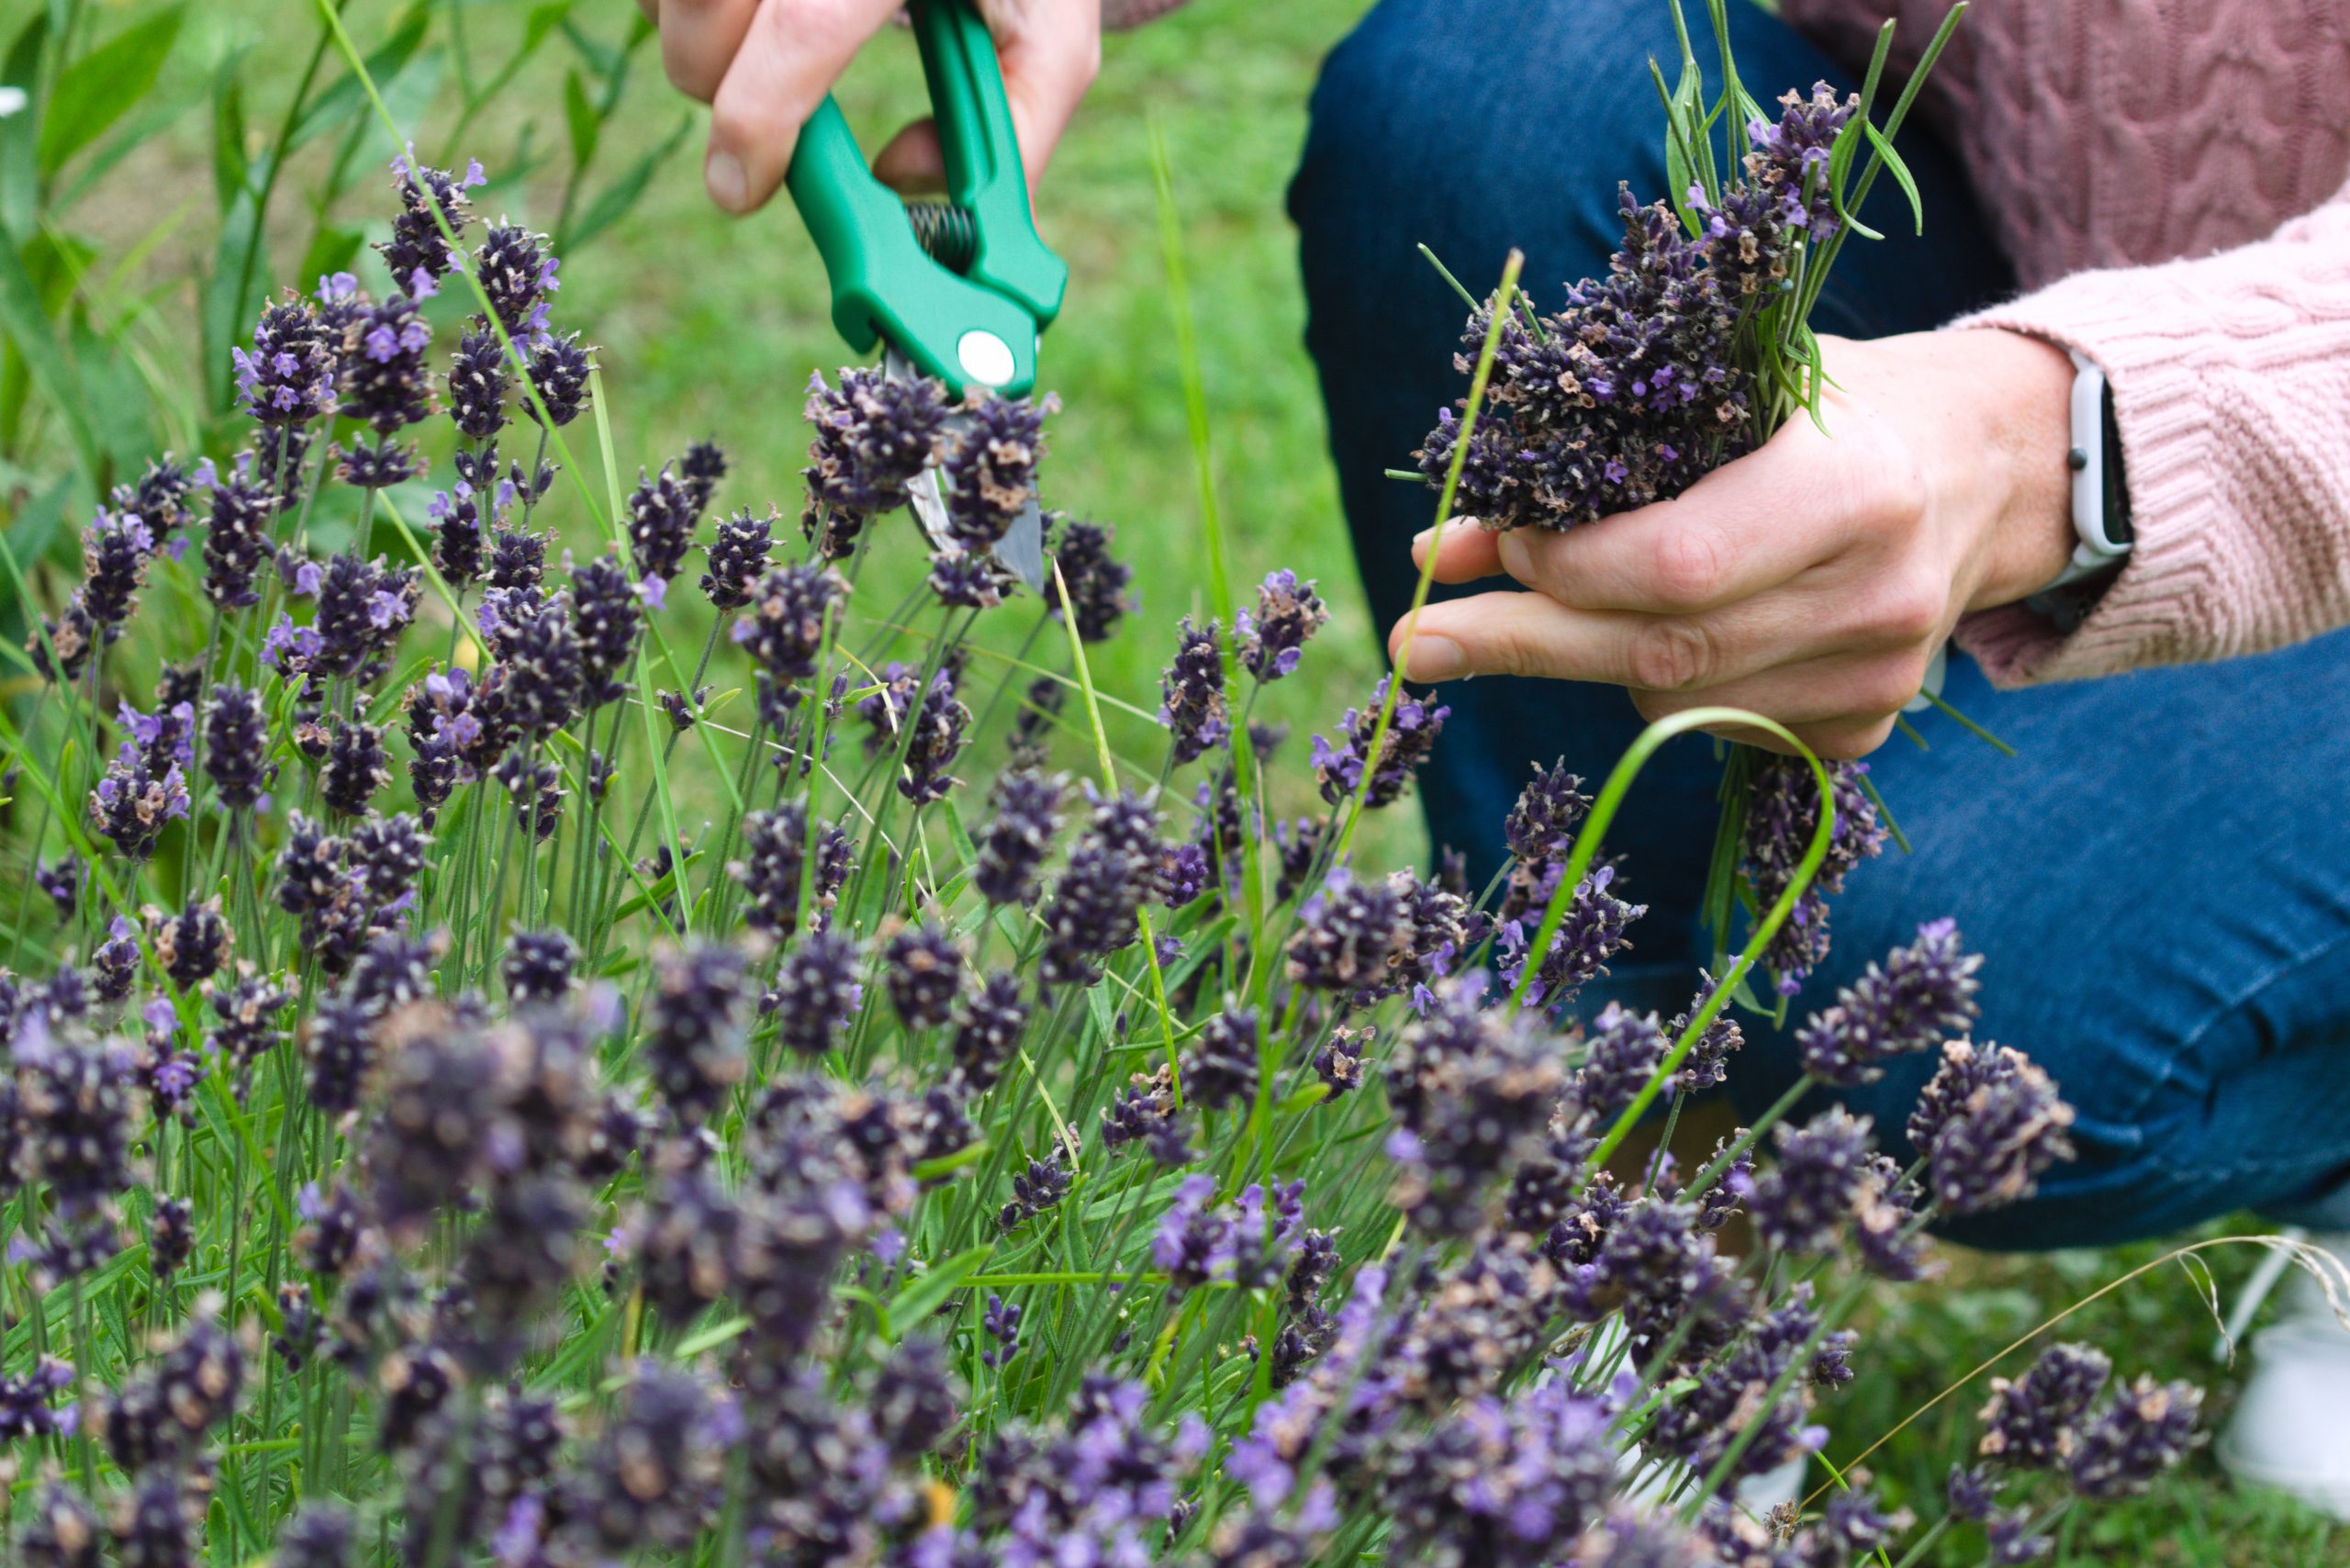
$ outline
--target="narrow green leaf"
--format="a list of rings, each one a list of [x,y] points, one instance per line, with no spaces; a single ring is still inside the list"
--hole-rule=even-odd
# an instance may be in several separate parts
[[[12,342],[36,385],[64,420],[93,488],[103,492],[105,466],[82,380],[60,342],[33,281],[14,246],[0,242],[0,330]]]
[[[322,226],[314,237],[295,276],[306,286],[320,276],[351,269],[364,237],[359,230],[329,224]]]
[[[1872,147],[1901,187],[1911,207],[1916,233],[1922,234],[1923,214],[1921,198],[1914,178],[1890,142],[1874,125],[1864,125],[1863,129]]]
[[[935,1312],[968,1278],[978,1271],[993,1253],[992,1243],[968,1249],[938,1263],[908,1283],[889,1304],[887,1316],[893,1338],[900,1338]]]
[[[39,130],[38,115],[20,113],[0,120],[0,226],[12,235],[25,235],[32,227],[38,201],[37,145]],[[0,85],[24,93],[28,103],[38,103],[40,91],[40,67],[49,29],[47,15],[37,12],[17,34],[0,66]]]
[[[593,159],[600,135],[601,122],[588,96],[584,80],[576,68],[566,71],[564,90],[564,107],[570,141],[571,155],[576,167],[584,167]]]
[[[60,76],[41,118],[37,163],[41,177],[50,176],[76,152],[90,145],[141,98],[152,85],[178,36],[184,12],[174,5],[131,26],[68,66]]]
[[[234,50],[225,56],[214,76],[212,155],[215,185],[220,209],[226,211],[238,195],[249,189],[250,163],[246,147],[247,134],[241,71],[244,50]]]
[[[324,131],[339,129],[366,103],[362,80],[348,73],[313,98],[297,121],[285,151],[291,152]],[[425,40],[429,28],[429,16],[420,8],[386,40],[364,57],[367,75],[386,88],[407,67]]]

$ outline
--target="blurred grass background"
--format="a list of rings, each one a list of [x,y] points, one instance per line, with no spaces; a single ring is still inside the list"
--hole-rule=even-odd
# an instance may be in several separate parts
[[[1382,665],[1344,542],[1314,375],[1300,343],[1304,312],[1282,200],[1316,63],[1368,0],[1196,0],[1171,19],[1109,42],[1102,75],[1038,197],[1040,227],[1074,272],[1066,313],[1045,344],[1045,383],[1063,396],[1046,480],[1047,503],[1115,524],[1145,610],[1094,657],[1099,683],[1149,709],[1177,614],[1199,608],[1203,581],[1196,491],[1149,175],[1147,125],[1164,129],[1184,230],[1215,445],[1215,477],[1242,583],[1278,565],[1320,578],[1334,621],[1299,678],[1271,689],[1264,715],[1294,726],[1293,747],[1368,690]],[[557,324],[585,328],[599,353],[618,451],[650,465],[711,434],[734,458],[723,501],[798,511],[807,375],[846,357],[827,321],[822,270],[787,203],[744,221],[722,218],[702,198],[699,172],[701,113],[667,91],[652,45],[622,56],[634,11],[622,0],[550,6],[477,0],[393,6],[350,0],[349,23],[365,49],[423,18],[426,40],[400,76],[392,106],[431,160],[480,156],[494,178],[478,205],[551,230],[595,203],[550,151],[565,140],[568,79],[586,70],[614,94],[596,155],[604,190],[643,170],[632,203],[564,269]],[[219,227],[201,196],[218,154],[223,70],[238,73],[245,137],[259,138],[292,95],[317,31],[316,11],[296,0],[188,10],[134,142],[86,180],[73,223],[106,271],[97,326],[150,407],[101,409],[125,433],[189,451],[214,431],[198,337],[199,276]],[[2140,1248],[2011,1260],[1953,1254],[1943,1283],[1890,1294],[1863,1324],[1856,1383],[1823,1406],[1841,1462],[2014,1338],[2165,1249]],[[2067,1519],[2059,1562],[2292,1568],[2350,1561],[2350,1531],[2278,1498],[2234,1489],[2202,1455],[2144,1500]],[[2206,1382],[2214,1423],[2225,1417],[2231,1374],[2212,1365],[2213,1320],[2202,1283],[2173,1263],[2093,1304],[2062,1331],[2110,1348],[2122,1368]],[[71,565],[71,531],[40,515],[49,496],[76,499],[67,433],[33,390],[24,400],[0,475],[12,543]],[[1980,1388],[1966,1389],[1871,1460],[1891,1495],[1935,1515],[1943,1474],[1970,1442]],[[326,235],[382,222],[385,182],[364,174],[350,193],[314,208],[291,196],[268,212],[270,276],[302,282]],[[869,147],[922,106],[911,40],[898,37],[860,60],[841,97]],[[287,164],[286,191],[314,190],[340,162],[381,169],[381,133],[323,136]],[[920,572],[911,524],[893,518],[887,554],[859,599],[878,615]],[[1373,865],[1425,853],[1416,821],[1392,812],[1365,854]],[[100,39],[160,9],[145,0],[70,6]],[[494,95],[478,90],[525,30],[552,17],[562,25]],[[2222,1292],[2250,1271],[2249,1249],[2211,1255]],[[1979,1562],[1979,1540],[1962,1531],[1932,1562]],[[1135,756],[1156,756],[1138,719],[1117,732]],[[0,6],[0,33],[12,35],[32,6]],[[477,98],[461,144],[452,144],[462,101]],[[1310,789],[1289,767],[1294,807]]]

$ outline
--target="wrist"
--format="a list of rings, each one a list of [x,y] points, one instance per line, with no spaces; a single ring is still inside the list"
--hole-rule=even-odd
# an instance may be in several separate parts
[[[1961,334],[1968,340],[1969,379],[1976,390],[1975,461],[1995,476],[1981,579],[1966,606],[1977,610],[2020,601],[2047,587],[2070,563],[2077,537],[2073,521],[2071,402],[2076,369],[2065,350],[2043,340],[2000,329],[1970,329]]]

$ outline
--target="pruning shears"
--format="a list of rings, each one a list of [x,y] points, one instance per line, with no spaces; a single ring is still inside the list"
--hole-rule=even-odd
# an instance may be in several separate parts
[[[834,324],[860,353],[882,345],[889,375],[935,376],[957,397],[981,390],[1015,398],[1034,391],[1042,331],[1059,313],[1069,271],[1035,231],[1022,162],[993,39],[971,0],[913,0],[912,18],[942,147],[949,199],[909,204],[874,177],[836,102],[828,95],[802,129],[785,181],[827,267]],[[999,559],[1033,588],[1042,588],[1041,517],[1034,499],[997,549]],[[947,543],[934,469],[925,470],[914,485],[914,510],[935,543]]]

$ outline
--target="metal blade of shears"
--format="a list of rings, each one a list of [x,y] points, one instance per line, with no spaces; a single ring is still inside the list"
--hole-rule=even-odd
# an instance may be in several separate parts
[[[1046,591],[1043,554],[1043,521],[1039,503],[1032,492],[1009,530],[991,553],[994,560],[1040,597]],[[925,467],[909,486],[912,507],[919,522],[934,550],[957,552],[962,548],[949,529],[936,466]],[[893,379],[912,379],[921,373],[894,347],[886,350],[884,362],[885,375]],[[970,422],[968,414],[949,414],[946,424],[951,437],[959,437]]]

